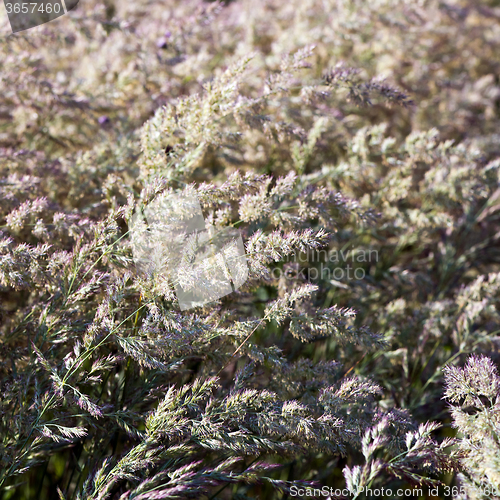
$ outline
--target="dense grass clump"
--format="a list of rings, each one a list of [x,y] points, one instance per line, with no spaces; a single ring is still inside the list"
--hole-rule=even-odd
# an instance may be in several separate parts
[[[311,495],[311,488],[332,488],[332,498],[374,498],[403,498],[397,490],[421,489],[416,498],[500,499],[500,378],[498,374],[500,319],[500,3],[496,0],[237,0],[223,4],[191,0],[145,1],[81,0],[77,9],[54,21],[0,40],[0,436],[0,499],[280,499]],[[168,191],[197,197],[208,225],[238,228],[245,244],[249,278],[240,289],[202,307],[180,311],[171,279],[163,272],[140,273],[134,262],[130,236],[132,215]],[[1,9],[3,33],[9,29],[6,14]]]

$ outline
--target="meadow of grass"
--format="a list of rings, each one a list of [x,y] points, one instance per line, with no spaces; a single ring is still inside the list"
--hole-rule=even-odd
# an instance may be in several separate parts
[[[312,488],[332,488],[331,498],[404,498],[421,498],[500,499],[500,243],[500,4],[499,0],[235,0],[224,4],[190,0],[80,0],[77,9],[47,24],[11,35],[5,8],[0,13],[0,500],[223,499],[311,497]],[[218,228],[237,227],[244,240],[250,278],[239,290],[202,307],[181,311],[166,272],[143,273],[135,266],[130,241],[131,216],[158,196],[172,191],[198,197],[206,221]]]

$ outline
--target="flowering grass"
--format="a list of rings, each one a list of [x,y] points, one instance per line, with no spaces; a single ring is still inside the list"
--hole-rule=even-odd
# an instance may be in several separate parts
[[[496,0],[381,0],[373,3],[356,0],[240,0],[208,4],[199,0],[144,1],[81,0],[77,9],[50,23],[3,38],[0,43],[0,282],[0,499],[119,500],[289,498],[299,489],[327,487],[348,490],[341,498],[366,498],[365,488],[391,490],[380,498],[397,498],[397,488],[438,488],[438,498],[479,499],[500,498],[499,427],[500,175],[500,3]],[[133,213],[169,190],[197,197],[206,221],[217,228],[234,227],[243,235],[250,279],[237,291],[205,306],[181,312],[171,282],[164,273],[140,273],[134,264],[129,232]],[[339,280],[333,271],[347,261],[360,271]],[[311,256],[341,254],[342,263]],[[0,9],[2,33],[7,33],[7,15]]]

